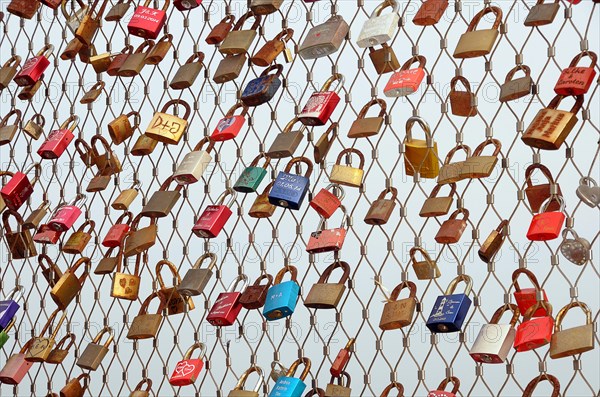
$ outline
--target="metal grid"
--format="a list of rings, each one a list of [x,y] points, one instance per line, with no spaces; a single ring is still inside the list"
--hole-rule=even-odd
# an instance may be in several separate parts
[[[111,277],[91,275],[77,301],[69,309],[69,330],[77,335],[77,349],[60,366],[35,365],[19,387],[0,386],[0,396],[42,396],[49,389],[57,393],[67,380],[80,374],[75,358],[105,324],[114,328],[117,343],[91,378],[89,396],[127,396],[143,376],[153,378],[152,396],[218,396],[232,389],[241,373],[254,362],[266,369],[274,358],[288,365],[301,354],[314,361],[308,382],[324,388],[329,379],[329,364],[350,337],[357,337],[356,349],[347,371],[353,376],[353,395],[379,395],[391,379],[404,383],[406,395],[423,396],[446,376],[455,375],[462,380],[459,396],[520,396],[527,383],[540,373],[552,373],[560,378],[562,396],[599,395],[598,350],[571,359],[551,360],[546,350],[510,355],[506,366],[476,366],[467,353],[481,325],[489,321],[494,310],[512,296],[510,274],[519,266],[535,271],[557,309],[578,298],[592,307],[594,322],[599,318],[598,265],[594,258],[580,268],[563,259],[558,250],[559,240],[540,245],[524,239],[532,215],[522,196],[525,169],[532,159],[549,166],[566,197],[568,222],[589,241],[598,257],[598,209],[581,205],[574,192],[581,175],[600,180],[598,161],[598,81],[586,96],[582,117],[567,141],[565,150],[536,152],[522,144],[519,136],[538,110],[553,97],[552,86],[561,70],[579,50],[599,50],[599,6],[586,0],[575,6],[561,0],[561,11],[552,25],[530,29],[521,25],[532,2],[506,0],[492,3],[504,9],[502,32],[490,57],[459,62],[450,55],[460,34],[484,4],[480,1],[451,3],[440,24],[422,29],[411,22],[420,2],[402,2],[400,27],[391,43],[401,63],[415,53],[426,55],[428,78],[419,92],[403,99],[387,100],[389,117],[381,133],[370,139],[351,140],[344,135],[362,106],[374,95],[380,95],[389,75],[376,75],[368,59],[368,52],[356,47],[355,36],[378,2],[305,2],[285,1],[280,12],[266,17],[250,54],[288,25],[296,30],[292,41],[297,45],[308,30],[334,13],[343,15],[352,32],[337,54],[308,63],[297,56],[285,66],[283,87],[269,103],[251,110],[246,130],[234,140],[216,145],[213,163],[200,183],[188,187],[168,218],[159,220],[159,237],[143,267],[140,300],[132,303],[110,299]],[[123,112],[140,111],[143,128],[168,99],[180,97],[193,105],[189,131],[179,146],[160,145],[151,156],[133,157],[128,152],[138,133],[125,145],[114,148],[125,168],[104,193],[88,194],[86,217],[96,220],[95,237],[85,253],[96,264],[103,254],[98,242],[120,214],[109,207],[113,199],[136,180],[142,181],[141,195],[132,208],[135,214],[202,136],[208,135],[249,81],[263,70],[249,65],[235,81],[217,86],[211,78],[222,55],[203,38],[225,14],[243,15],[247,3],[209,1],[187,14],[169,7],[167,30],[174,35],[174,50],[156,67],[148,66],[134,79],[96,75],[90,65],[58,59],[71,37],[62,15],[43,6],[31,22],[6,13],[2,22],[0,60],[16,53],[28,59],[47,41],[56,47],[42,87],[31,102],[19,101],[14,84],[2,92],[2,115],[15,106],[23,111],[24,123],[36,112],[46,116],[46,135],[71,114],[79,114],[78,136],[88,140],[95,134],[106,134],[106,124]],[[239,272],[254,280],[264,270],[274,275],[285,264],[297,265],[304,295],[334,256],[308,256],[304,250],[309,235],[318,225],[318,216],[306,203],[298,213],[279,208],[270,219],[255,220],[246,216],[255,196],[238,195],[234,214],[219,237],[204,243],[189,232],[195,218],[231,184],[260,150],[264,150],[311,95],[334,72],[345,74],[344,97],[331,119],[340,123],[339,134],[324,166],[315,170],[310,180],[313,194],[325,185],[336,154],[345,147],[358,147],[366,154],[365,183],[361,189],[346,189],[345,205],[351,217],[346,242],[340,255],[352,268],[350,285],[336,313],[306,309],[301,303],[289,321],[265,323],[259,311],[242,311],[235,326],[216,330],[203,319],[217,296]],[[457,204],[471,210],[469,225],[459,244],[440,246],[432,239],[444,218],[419,219],[418,210],[436,182],[405,176],[403,161],[404,122],[412,114],[427,118],[439,147],[440,162],[457,141],[475,146],[487,136],[502,140],[502,159],[491,178],[459,184]],[[205,250],[217,253],[219,270],[201,297],[195,299],[196,309],[182,315],[166,317],[156,341],[131,342],[124,337],[144,298],[157,288],[153,268],[161,258],[170,259],[184,273]],[[18,283],[29,286],[17,330],[3,349],[1,363],[42,327],[53,308],[46,281],[39,274],[36,257],[23,261],[11,260],[2,243],[1,291],[5,293]],[[383,304],[379,284],[390,290],[404,278],[414,279],[407,253],[414,244],[424,246],[441,267],[442,277],[430,282],[418,281],[419,312],[411,328],[383,333],[377,327]],[[462,333],[431,336],[424,326],[432,304],[456,273],[473,276],[475,300]],[[84,168],[72,147],[57,162],[43,162],[43,175],[24,213],[34,210],[44,197],[55,203],[84,189],[94,172]],[[166,381],[173,368],[195,339],[208,345],[205,369],[195,385],[177,390]],[[479,100],[479,115],[466,120],[448,113],[448,82],[455,73],[467,76]],[[497,103],[498,89],[509,69],[520,63],[529,64],[535,82],[534,95],[506,104]],[[370,204],[387,185],[399,188],[398,205],[387,226],[373,228],[361,222]],[[20,131],[10,145],[1,147],[2,170],[22,169],[36,160],[37,143]],[[206,76],[182,92],[166,89],[172,76],[190,54],[199,49],[205,53]],[[495,262],[487,266],[475,255],[484,237],[504,218],[511,220],[510,234]],[[128,37],[125,23],[105,23],[93,42],[98,50],[117,51],[125,44],[139,45],[141,39]],[[78,100],[99,78],[107,82],[106,91],[96,103],[84,107]],[[327,127],[313,127],[295,154],[312,156],[313,143]],[[63,270],[77,259],[49,245],[46,251]],[[271,177],[284,168],[286,160],[271,163]],[[538,395],[549,395],[548,385],[540,385]]]

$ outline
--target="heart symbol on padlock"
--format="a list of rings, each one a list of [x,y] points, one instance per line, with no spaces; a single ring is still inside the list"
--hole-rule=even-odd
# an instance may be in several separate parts
[[[181,377],[185,377],[190,374],[194,372],[195,368],[195,365],[190,364],[189,365],[187,361],[183,361],[178,364],[175,370],[177,376]]]
[[[577,187],[576,193],[580,200],[592,208],[600,204],[600,188],[592,178],[588,177],[584,177],[579,180],[580,185]]]
[[[124,279],[120,279],[119,281],[119,285],[123,288],[125,288],[127,283],[128,282]]]

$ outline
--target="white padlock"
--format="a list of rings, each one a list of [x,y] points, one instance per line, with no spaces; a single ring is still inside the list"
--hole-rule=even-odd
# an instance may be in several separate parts
[[[377,6],[369,18],[364,24],[357,40],[357,45],[361,48],[371,47],[382,44],[392,39],[398,26],[399,18],[398,9],[399,11],[399,3],[395,0],[387,0]],[[381,13],[387,8],[391,8],[393,12],[387,13]]]

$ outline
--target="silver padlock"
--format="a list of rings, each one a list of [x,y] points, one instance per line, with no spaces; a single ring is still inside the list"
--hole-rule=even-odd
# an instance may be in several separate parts
[[[197,260],[192,268],[187,271],[177,288],[178,292],[182,295],[187,296],[196,296],[201,294],[213,275],[213,268],[215,267],[217,258],[214,253],[205,253]],[[201,268],[202,262],[206,259],[211,259],[207,268]]]
[[[577,195],[583,203],[593,208],[600,204],[600,188],[597,184],[595,180],[590,177],[582,177],[579,182],[579,185],[576,191]]]
[[[581,266],[585,264],[590,258],[590,251],[591,245],[589,241],[583,238],[579,237],[577,233],[571,228],[565,228],[562,232],[563,241],[560,246],[560,251],[566,259],[575,264]],[[570,232],[573,238],[566,238]]]
[[[287,375],[288,369],[281,364],[281,362],[277,361],[273,361],[271,364],[271,371],[270,375],[271,379],[275,382],[281,377],[285,377]]]
[[[506,359],[513,346],[516,333],[515,326],[520,314],[519,308],[514,304],[505,304],[496,311],[493,316],[490,324],[483,325],[469,353],[476,362],[491,364],[502,364]],[[509,324],[497,324],[505,311],[512,311],[513,315]]]
[[[361,48],[371,47],[382,44],[392,39],[398,27],[399,17],[398,11],[400,6],[396,0],[387,0],[377,6],[368,20],[364,23],[358,38],[357,41],[357,45]],[[391,8],[393,12],[384,13],[382,12],[387,8]]]
[[[209,152],[213,149],[214,143],[210,141],[208,137],[204,137],[194,148],[193,151],[185,155],[184,159],[182,161],[178,166],[173,176],[174,180],[180,185],[196,183],[201,179],[204,172],[213,159]],[[202,148],[207,141],[209,144],[207,150],[203,150]]]
[[[81,22],[87,13],[88,11],[88,6],[81,0],[76,1],[78,8],[73,9],[72,15],[67,9],[67,4],[71,5],[71,1],[67,0],[63,0],[61,6],[62,12],[66,19],[66,24],[69,29],[74,33],[77,31]]]

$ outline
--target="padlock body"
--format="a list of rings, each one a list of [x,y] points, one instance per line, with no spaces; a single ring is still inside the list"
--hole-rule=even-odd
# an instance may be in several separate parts
[[[306,307],[318,309],[335,309],[341,300],[345,291],[346,287],[344,284],[334,283],[314,283],[304,301]]]
[[[520,324],[517,329],[514,344],[514,348],[519,352],[529,351],[543,346],[551,342],[552,333],[554,328],[554,321],[552,317],[537,317]]]
[[[492,50],[499,33],[498,29],[477,29],[479,30],[469,31],[462,34],[458,42],[452,57],[460,59],[479,57],[489,54]]]
[[[179,184],[192,184],[197,182],[201,179],[204,172],[211,162],[212,158],[209,153],[203,150],[199,150],[197,151],[193,151],[187,154],[177,168],[173,176],[174,180]]]
[[[399,329],[412,324],[413,319],[416,308],[416,300],[413,298],[407,298],[388,302],[384,306],[379,326],[383,330],[388,330]]]
[[[364,222],[371,225],[382,225],[387,223],[395,208],[396,203],[394,200],[386,199],[376,199],[371,205],[364,219]]]
[[[287,376],[283,376],[278,378],[276,383],[269,395],[269,397],[302,397],[303,393],[306,388],[306,385],[301,379]]]
[[[11,355],[0,372],[0,382],[6,384],[14,385],[18,385],[23,379],[27,374],[33,363],[25,360],[25,354],[21,353]]]
[[[297,117],[304,125],[311,126],[320,126],[325,125],[340,101],[339,95],[333,91],[329,91],[325,92],[317,92],[313,93],[300,113]]]
[[[211,141],[224,141],[228,140],[233,139],[238,135],[244,125],[246,121],[245,117],[240,115],[236,115],[229,117],[225,117],[221,119],[215,128],[211,136]]]
[[[129,33],[133,35],[148,39],[156,39],[160,32],[166,21],[166,12],[149,7],[142,6],[138,6],[127,26]]]
[[[430,26],[436,24],[440,20],[448,6],[449,5],[448,0],[427,0],[421,4],[421,6],[415,15],[413,19],[413,23],[418,26]]]
[[[189,269],[184,276],[178,287],[178,292],[183,295],[188,296],[196,296],[201,294],[209,281],[212,277],[213,273],[211,269]]]
[[[309,240],[306,247],[306,251],[310,253],[318,253],[339,251],[342,247],[346,236],[346,229],[342,228],[336,228],[334,229],[327,229],[311,233]]]
[[[157,141],[173,145],[177,145],[187,128],[188,124],[187,120],[173,115],[161,112],[156,112],[149,124],[145,132],[146,136]]]
[[[14,80],[17,85],[21,87],[31,86],[37,82],[50,64],[50,60],[43,55],[37,55],[27,60],[19,72],[15,75]]]
[[[506,359],[513,346],[516,333],[515,328],[509,324],[484,324],[481,329],[469,353],[472,358],[477,362],[491,364],[502,364]]]
[[[260,308],[264,306],[269,288],[269,286],[265,284],[266,285],[250,285],[245,289],[240,298],[240,304],[245,308],[249,310],[256,309]]]
[[[258,106],[270,100],[275,94],[281,85],[281,81],[277,75],[269,74],[264,76],[260,76],[250,81],[244,89],[240,99],[247,106]]]
[[[532,241],[546,241],[558,238],[561,232],[565,219],[565,213],[558,211],[554,212],[544,212],[535,214],[530,224],[527,234],[527,238]]]
[[[456,395],[455,394],[448,391],[434,390],[436,391],[430,391],[427,396],[428,397],[456,397]]]
[[[89,343],[81,355],[78,359],[76,365],[81,368],[89,370],[94,371],[99,367],[102,361],[108,352],[108,348],[102,345],[94,343]]]
[[[419,67],[406,70],[400,70],[393,73],[387,83],[384,89],[384,94],[388,97],[395,97],[406,96],[417,91],[425,75],[425,70]]]
[[[71,272],[67,271],[52,288],[50,295],[53,300],[60,309],[65,310],[81,289],[81,285],[78,278]]]
[[[142,216],[154,218],[160,218],[168,216],[175,205],[181,196],[180,191],[176,190],[171,191],[167,190],[159,190],[154,192],[140,213]]]
[[[554,88],[556,94],[565,96],[572,95],[582,95],[587,93],[593,82],[596,75],[595,69],[591,67],[582,67],[577,66],[573,67],[569,67],[563,70]]]
[[[52,229],[58,231],[64,232],[70,229],[74,224],[82,213],[81,209],[74,205],[68,205],[60,208],[55,214],[53,218],[49,221],[48,226]]]
[[[0,331],[4,330],[8,325],[11,321],[21,306],[15,301],[13,300],[5,300],[0,302]]]
[[[392,39],[397,28],[398,28],[399,16],[397,12],[384,10],[384,13],[370,18],[364,22],[363,26],[357,40],[358,47],[363,48],[370,47],[384,43]]]
[[[245,168],[233,187],[235,191],[243,193],[250,193],[255,192],[260,185],[262,181],[267,174],[267,170],[262,167],[250,166]]]
[[[299,175],[280,171],[270,192],[269,193],[269,202],[274,205],[295,210],[299,209],[308,191],[310,181],[309,178]]]
[[[519,291],[515,291],[513,294],[520,311],[520,313],[526,313],[529,308],[537,303],[537,293],[535,288],[524,288]],[[533,313],[532,317],[546,316],[547,312],[545,308],[541,306]],[[541,292],[543,296],[543,301],[548,302],[548,298],[545,290],[542,289]]]
[[[339,377],[346,367],[350,359],[350,351],[342,347],[338,353],[332,364],[330,368],[330,374],[335,377]]]
[[[26,202],[33,192],[34,188],[27,175],[21,172],[16,172],[10,180],[0,189],[0,194],[5,204],[8,208],[16,211]]]
[[[204,211],[192,229],[193,233],[199,237],[208,238],[213,238],[218,236],[228,219],[231,217],[232,213],[231,209],[225,205],[209,205]]]
[[[521,138],[524,143],[532,147],[547,150],[558,150],[578,121],[576,114],[566,111],[548,108],[544,108],[539,111]]]
[[[555,359],[577,355],[594,349],[594,337],[595,333],[593,323],[562,330],[554,333],[552,336],[550,348],[550,358]]]
[[[127,336],[127,338],[133,340],[155,338],[157,334],[161,324],[163,317],[162,313],[160,314],[145,314],[136,316],[130,326]]]
[[[71,254],[82,254],[91,239],[91,236],[88,232],[78,231],[73,233],[63,245],[62,250],[63,252]]]
[[[532,7],[529,12],[524,22],[524,25],[530,27],[547,25],[552,23],[560,9],[560,3],[548,2],[547,3],[537,4]]]
[[[116,272],[114,275],[111,293],[111,297],[118,299],[123,299],[132,301],[137,299],[139,295],[139,290],[141,282],[140,276],[126,273]]]
[[[263,310],[263,314],[269,322],[270,321],[277,320],[291,315],[295,311],[300,290],[298,283],[294,281],[286,281],[281,283],[273,285],[269,290],[267,294],[267,298]]]
[[[43,159],[58,159],[64,152],[70,143],[74,138],[73,132],[68,129],[59,129],[51,132],[47,139],[40,147],[37,152]]]
[[[169,379],[169,383],[174,386],[183,386],[190,385],[194,383],[198,377],[204,365],[203,359],[188,359],[186,360],[179,361],[172,374]]]
[[[42,224],[38,229],[32,238],[35,242],[43,244],[56,244],[63,232],[55,230],[47,224]]]
[[[528,95],[531,93],[531,89],[533,82],[531,76],[526,76],[524,77],[518,78],[504,83],[502,84],[499,97],[499,102],[506,102],[518,99]]]
[[[125,235],[130,231],[130,226],[126,224],[116,224],[111,227],[104,238],[101,244],[105,247],[112,248],[120,247],[119,246],[125,237]]]
[[[206,318],[209,323],[214,326],[228,326],[233,324],[237,318],[243,306],[239,302],[241,292],[222,292],[218,297]]]
[[[349,31],[349,26],[340,15],[336,15],[325,22],[311,28],[306,35],[304,40],[299,48],[298,53],[302,58],[306,60],[324,57],[334,53],[340,48]]]
[[[432,333],[440,333],[457,332],[461,330],[462,326],[472,302],[468,296],[462,293],[458,294],[442,295],[437,298],[426,325]]]
[[[341,206],[341,202],[339,198],[333,193],[326,189],[322,188],[312,199],[309,204],[317,213],[326,219],[330,218],[337,209]]]
[[[202,0],[174,0],[173,4],[178,10],[183,11],[187,11],[196,8],[202,4]]]

